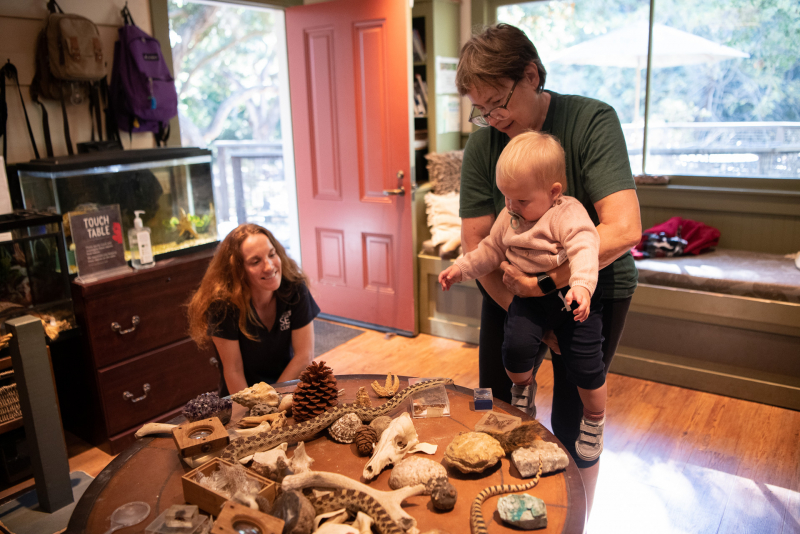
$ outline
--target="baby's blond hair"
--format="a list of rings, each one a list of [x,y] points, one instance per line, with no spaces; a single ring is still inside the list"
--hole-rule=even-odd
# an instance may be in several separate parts
[[[567,184],[565,166],[565,153],[558,139],[551,135],[531,130],[518,135],[512,138],[499,157],[496,167],[496,174],[497,182],[514,182],[524,180],[528,181],[534,188],[548,189],[556,182],[562,184],[562,191],[566,192]]]

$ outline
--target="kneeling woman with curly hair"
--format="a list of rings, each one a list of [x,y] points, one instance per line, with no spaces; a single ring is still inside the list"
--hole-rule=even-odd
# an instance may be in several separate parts
[[[268,230],[255,224],[242,224],[230,233],[219,246],[197,291],[192,297],[188,310],[190,334],[201,349],[213,341],[221,363],[220,397],[233,393],[259,382],[275,383],[295,379],[314,358],[314,333],[312,321],[321,311],[309,292],[307,277],[293,260],[288,257],[283,247]]]

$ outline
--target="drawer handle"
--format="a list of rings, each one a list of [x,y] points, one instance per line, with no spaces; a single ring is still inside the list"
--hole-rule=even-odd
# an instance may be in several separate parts
[[[135,331],[140,322],[139,316],[132,316],[132,327],[128,329],[122,330],[120,324],[116,322],[112,322],[111,329],[121,335],[127,334]]]
[[[124,400],[128,400],[133,403],[139,402],[145,399],[148,395],[151,390],[149,383],[144,383],[143,388],[144,393],[142,396],[134,398],[134,395],[128,391],[123,392],[123,396]]]
[[[210,365],[215,366],[213,367],[219,368],[219,363],[216,357],[211,357],[209,361]]]

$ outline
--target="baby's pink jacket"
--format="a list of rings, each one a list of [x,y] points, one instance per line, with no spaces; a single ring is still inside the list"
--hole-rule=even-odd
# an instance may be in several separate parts
[[[490,234],[480,242],[477,248],[456,260],[455,264],[461,269],[464,281],[479,278],[497,269],[505,258],[524,273],[533,274],[550,271],[569,259],[571,274],[569,283],[571,287],[584,286],[592,295],[597,285],[599,261],[599,235],[584,206],[576,198],[561,195],[539,220],[534,222],[521,220],[518,229],[512,229],[510,225],[511,216],[504,207],[492,227]]]

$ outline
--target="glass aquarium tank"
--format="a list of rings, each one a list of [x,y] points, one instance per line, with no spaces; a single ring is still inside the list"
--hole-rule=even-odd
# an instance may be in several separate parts
[[[0,215],[0,324],[4,324],[6,320],[26,314],[37,316],[44,320],[50,337],[55,338],[52,329],[58,332],[73,328],[75,324],[70,291],[70,278],[66,268],[66,254],[63,246],[61,218],[58,214],[19,210],[11,213]]]
[[[214,246],[218,239],[213,193],[210,150],[197,148],[165,148],[101,152],[37,160],[17,166],[23,204],[26,209],[52,212],[62,215],[70,273],[77,272],[70,232],[68,214],[86,213],[104,206],[118,204],[120,208],[127,261],[131,260],[128,230],[134,226],[134,211],[145,211],[141,216],[143,224],[151,229],[151,242],[155,261],[201,247]]]

